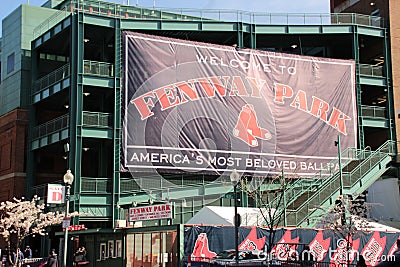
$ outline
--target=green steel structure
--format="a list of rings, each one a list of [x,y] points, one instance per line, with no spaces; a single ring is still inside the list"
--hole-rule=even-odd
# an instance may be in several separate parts
[[[155,222],[149,220],[148,225],[163,225],[184,223],[206,204],[232,206],[232,186],[227,176],[226,182],[213,183],[214,177],[195,175],[171,175],[163,177],[170,183],[151,179],[145,175],[134,177],[120,169],[121,135],[121,31],[126,30],[203,42],[304,55],[355,60],[358,116],[358,149],[343,150],[343,173],[345,193],[360,193],[379,178],[396,170],[391,164],[395,154],[394,112],[392,102],[390,60],[387,28],[382,18],[356,14],[273,14],[232,11],[179,9],[163,10],[150,9],[92,0],[79,1],[65,0],[52,7],[53,14],[35,28],[31,48],[32,67],[31,72],[32,80],[28,103],[30,114],[29,147],[27,163],[28,193],[45,196],[46,184],[58,182],[69,167],[76,177],[73,186],[73,209],[85,214],[78,219],[89,228],[115,228],[118,220],[125,220],[129,207],[138,204],[170,202],[174,204],[174,219]],[[339,173],[331,173],[329,180],[318,179],[321,173],[307,180],[299,179],[287,187],[287,224],[293,226],[311,226],[310,217],[318,215],[316,211],[310,211],[312,206],[318,203],[332,205],[339,194]],[[242,194],[241,206],[253,206],[253,201]],[[146,187],[155,189],[145,192],[140,190],[141,183],[146,183]],[[262,185],[259,189],[268,192],[268,185]],[[325,145],[334,146],[333,142]]]
[[[113,227],[116,220],[124,219],[127,209],[133,202],[142,203],[149,201],[173,201],[181,204],[176,206],[174,223],[183,223],[205,204],[208,197],[229,191],[230,184],[209,184],[210,177],[198,177],[182,176],[166,177],[177,186],[164,188],[161,182],[154,182],[154,190],[151,194],[140,191],[137,181],[127,174],[120,171],[121,101],[121,30],[129,30],[206,42],[252,48],[327,57],[356,59],[357,65],[357,96],[359,119],[359,147],[375,150],[387,141],[394,139],[393,128],[394,113],[391,107],[390,71],[387,59],[381,64],[377,61],[388,56],[387,31],[381,18],[355,14],[303,15],[283,15],[207,10],[152,10],[98,1],[65,1],[55,7],[59,10],[35,28],[32,46],[31,129],[29,139],[28,176],[35,193],[44,194],[46,172],[59,179],[66,168],[72,168],[76,178],[74,185],[74,209],[88,214],[79,220],[105,227]],[[218,205],[230,205],[230,198],[220,198]],[[374,47],[374,51],[363,51],[366,45]],[[390,148],[390,156],[394,154],[393,145],[387,144]],[[69,151],[63,151],[65,143],[69,144]],[[381,174],[370,179],[378,179]]]

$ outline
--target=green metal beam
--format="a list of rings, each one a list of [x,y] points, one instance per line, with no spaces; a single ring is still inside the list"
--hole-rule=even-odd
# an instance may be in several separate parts
[[[120,159],[121,137],[121,97],[120,78],[122,75],[121,68],[115,68],[114,87],[114,116],[113,120],[114,124],[113,139],[113,176],[112,178],[113,182],[113,186],[112,202],[113,204],[112,215],[113,229],[115,226],[115,220],[124,218],[119,218],[119,209],[118,204],[120,200]],[[121,25],[121,20],[116,18],[115,27],[115,66],[119,66],[122,65],[122,52],[121,33],[120,29]]]
[[[81,132],[81,136],[87,138],[99,138],[112,139],[113,137],[113,130],[111,129],[92,128],[82,128]]]
[[[113,77],[107,78],[109,77],[99,77],[88,75],[83,75],[82,78],[82,83],[87,86],[103,87],[110,88],[114,88],[114,84],[115,82]]]
[[[386,77],[371,77],[367,76],[359,75],[359,82],[360,84],[371,85],[378,86],[382,86],[386,87],[388,83],[386,82],[388,82]]]
[[[378,119],[363,117],[361,118],[362,122],[362,125],[365,127],[385,128],[388,128],[389,126],[389,120],[387,119]]]
[[[79,125],[82,125],[82,95],[83,91],[82,84],[83,62],[84,26],[82,22],[83,13],[77,13],[72,16],[71,33],[72,38],[71,43],[71,83],[69,95],[70,106],[69,111],[69,138],[70,148],[68,162],[68,166],[72,171],[74,173],[75,179],[73,186],[73,194],[79,194],[81,185],[80,183],[81,171],[82,147],[82,139],[80,135],[81,129]],[[73,210],[79,210],[79,201],[75,201]],[[79,223],[76,220],[75,223]]]

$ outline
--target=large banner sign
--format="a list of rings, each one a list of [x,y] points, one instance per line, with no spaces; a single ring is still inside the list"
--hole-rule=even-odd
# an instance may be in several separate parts
[[[244,249],[268,252],[268,244],[273,244],[270,257],[282,261],[297,261],[307,259],[311,259],[314,261],[323,262],[332,266],[345,267],[354,266],[362,256],[365,260],[368,266],[376,266],[379,262],[386,261],[388,266],[396,266],[396,259],[393,254],[393,247],[397,247],[398,232],[381,232],[377,231],[367,232],[360,231],[355,235],[349,237],[333,230],[320,230],[301,228],[286,229],[282,228],[276,230],[275,235],[268,230],[263,228],[255,227],[251,228],[239,227],[239,244],[245,243],[251,244]],[[225,250],[230,250],[234,249],[234,227],[226,226],[185,226],[184,243],[184,254],[193,261],[210,261],[219,253]],[[243,248],[240,244],[238,249],[241,251]]]
[[[309,175],[317,172],[338,156],[334,142],[340,135],[342,151],[348,147],[356,147],[356,134],[357,120],[355,94],[354,61],[310,57],[207,44],[128,32],[123,33],[124,62],[123,143],[123,166],[131,171],[142,172],[151,171],[179,173],[187,172],[221,174],[228,170],[236,169],[244,173],[255,175],[276,174],[284,170],[286,174]]]

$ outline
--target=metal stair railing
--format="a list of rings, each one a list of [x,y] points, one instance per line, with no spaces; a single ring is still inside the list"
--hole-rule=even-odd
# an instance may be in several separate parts
[[[379,148],[375,151],[370,151],[371,155],[370,156],[370,160],[361,162],[358,167],[354,169],[349,172],[343,172],[344,187],[351,189],[358,183],[359,183],[364,176],[363,175],[381,163],[388,155],[395,156],[395,145],[396,145],[395,141],[389,140]],[[383,166],[380,167],[383,168]]]
[[[313,191],[318,190],[319,187],[328,182],[333,175],[333,170],[330,166],[338,166],[339,164],[338,158],[335,158],[326,165],[327,166],[310,178],[298,179],[294,182],[288,185],[288,186],[285,190],[286,207],[292,204],[303,194],[308,191]],[[342,162],[342,166],[346,166],[355,159],[358,159],[364,156],[364,151],[359,149],[353,148],[346,148],[341,154]],[[271,207],[276,207],[279,203],[279,195],[271,203]]]
[[[315,210],[315,208],[326,202],[340,191],[340,175],[337,171],[328,182],[320,187],[317,191],[311,192],[307,192],[308,196],[308,200],[301,205],[295,210],[288,210],[287,219],[288,225],[293,225],[298,226],[311,216],[311,210]],[[346,175],[352,186],[356,184],[363,176],[362,174],[368,173],[373,168],[377,166],[382,160],[388,156],[392,156],[394,151],[394,141],[388,140],[376,151],[363,151],[365,157],[367,156],[359,165]],[[333,205],[332,200],[330,204]]]

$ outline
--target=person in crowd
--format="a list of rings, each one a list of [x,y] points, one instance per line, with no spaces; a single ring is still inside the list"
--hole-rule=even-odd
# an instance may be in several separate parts
[[[87,252],[85,247],[83,246],[82,245],[80,249],[81,251],[82,256],[83,254],[82,261],[85,262],[87,261],[86,255],[87,257]]]
[[[58,262],[57,255],[54,249],[52,249],[49,255],[47,262],[44,266],[45,267],[58,267]]]
[[[87,252],[85,247],[83,246],[82,246],[78,248],[74,254],[74,266],[81,265],[87,262],[86,257]]]
[[[23,255],[24,253],[24,258],[27,259],[28,259],[32,258],[32,250],[29,245],[27,246],[26,246]]]
[[[24,255],[22,251],[18,249],[17,252],[18,250],[17,254],[15,251],[12,251],[12,257],[13,263],[14,261],[15,263],[18,256],[18,261],[20,261],[20,262],[24,259]]]

